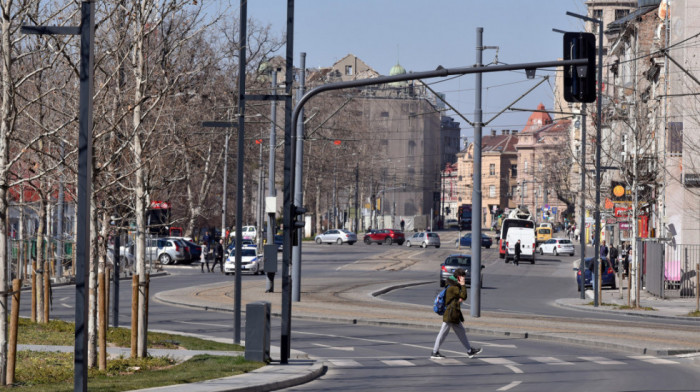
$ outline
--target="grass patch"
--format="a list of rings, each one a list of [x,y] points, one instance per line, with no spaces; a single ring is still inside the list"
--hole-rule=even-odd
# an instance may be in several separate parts
[[[121,358],[108,361],[107,370],[103,372],[92,368],[88,375],[88,386],[90,391],[111,392],[124,391],[161,386],[190,383],[246,373],[261,367],[265,363],[245,361],[242,357],[232,357],[200,355],[178,364],[169,358]],[[16,380],[12,390],[44,392],[64,391],[68,392],[73,390],[73,353],[37,352],[20,352],[17,359]]]
[[[126,358],[122,357],[108,360],[106,370],[102,372],[97,369],[90,369],[88,375],[88,384],[90,391],[122,391],[177,384],[189,383],[246,373],[265,365],[264,363],[245,361],[242,355],[244,348],[239,345],[222,343],[186,336],[164,333],[148,332],[148,348],[232,351],[241,351],[241,357],[200,355],[180,363],[168,357]],[[73,352],[68,353],[36,351],[19,351],[17,354],[14,390],[26,391],[72,391],[74,376]],[[21,317],[18,332],[18,344],[53,345],[74,346],[74,323],[54,320],[45,324],[33,323],[28,319]],[[129,347],[131,336],[129,328],[109,328],[107,336],[108,346]]]
[[[695,311],[690,312],[686,315],[689,317],[700,317],[700,311],[697,310]]]
[[[74,346],[74,324],[63,321],[53,320],[45,324],[33,323],[28,318],[20,318],[18,332],[18,344],[32,344]],[[212,350],[223,351],[243,351],[244,347],[235,344],[221,343],[193,337],[157,332],[148,332],[148,338],[147,347],[153,349],[159,348],[166,349]],[[131,341],[131,330],[124,328],[107,328],[107,345],[119,347],[130,347]]]

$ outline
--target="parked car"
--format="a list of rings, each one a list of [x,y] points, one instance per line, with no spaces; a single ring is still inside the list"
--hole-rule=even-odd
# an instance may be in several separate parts
[[[156,238],[146,238],[146,262],[153,261],[159,261],[161,264],[166,265],[173,263],[182,262],[190,259],[186,245],[178,239]],[[127,244],[120,248],[120,254],[125,254],[129,253],[136,256],[135,245],[132,241]]]
[[[609,286],[612,290],[616,289],[615,271],[610,261],[606,258],[601,258],[601,268],[600,272],[601,276],[601,286]],[[584,283],[585,287],[592,287],[592,278],[594,270],[594,257],[584,259],[585,266],[584,273]],[[574,268],[576,272],[576,282],[578,291],[580,292],[581,272],[579,268]]]
[[[244,239],[241,241],[243,249],[244,248],[257,248],[257,246],[252,240],[248,239]],[[228,247],[227,248],[226,253],[229,254],[235,249],[235,243],[236,243],[235,239],[232,239]]]
[[[458,242],[460,246],[471,247],[472,243],[472,232],[467,233],[457,240],[455,240],[456,245]],[[482,246],[488,249],[494,244],[492,238],[482,233],[481,236],[481,246]]]
[[[278,246],[278,251],[282,251],[283,249],[283,235],[275,235],[274,238],[274,244]]]
[[[463,268],[466,273],[466,284],[470,286],[471,284],[471,255],[461,254],[454,254],[447,257],[444,262],[440,266],[440,277],[439,281],[440,287],[444,287],[446,284],[446,280],[452,275],[457,268]],[[479,283],[480,287],[483,287],[483,272],[481,272]],[[481,264],[481,270],[485,269],[485,266]]]
[[[245,239],[249,239],[253,241],[255,241],[257,236],[257,230],[255,226],[243,226],[242,229],[242,238]],[[235,237],[235,233],[234,231],[234,235]]]
[[[406,247],[419,246],[425,248],[429,246],[434,246],[439,249],[440,245],[440,239],[438,234],[433,232],[429,232],[418,232],[414,234],[410,237],[406,239]]]
[[[241,250],[241,272],[249,272],[253,274],[263,274],[263,256],[258,254],[256,248],[251,248],[243,247]],[[226,275],[235,274],[235,252],[231,252],[224,263],[223,270]]]
[[[198,262],[201,257],[202,247],[194,242],[190,239],[186,237],[169,237],[169,239],[180,240],[187,248],[188,253],[189,257],[185,262],[192,262],[196,261]]]
[[[455,219],[447,219],[445,222],[445,229],[458,229],[459,227],[459,221]]]
[[[364,235],[363,242],[368,245],[374,243],[391,245],[392,243],[396,243],[401,246],[405,241],[404,233],[400,230],[388,229],[382,229],[380,230],[371,230]]]
[[[559,238],[552,238],[539,245],[537,250],[541,256],[546,253],[555,255],[564,254],[569,254],[570,256],[574,256],[575,252],[573,243],[569,239]]]
[[[332,229],[320,234],[315,237],[315,241],[317,244],[326,243],[336,243],[339,245],[345,243],[352,245],[357,241],[357,235],[349,230],[341,229]]]

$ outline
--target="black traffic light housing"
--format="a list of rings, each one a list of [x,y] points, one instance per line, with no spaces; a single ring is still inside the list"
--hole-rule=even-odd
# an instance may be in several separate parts
[[[292,205],[292,217],[293,221],[292,234],[292,246],[298,246],[300,242],[299,233],[301,231],[300,229],[304,228],[305,224],[303,219],[303,215],[307,212],[306,208],[299,206]],[[302,220],[299,220],[300,216]]]
[[[567,32],[564,35],[564,60],[588,59],[588,63],[584,65],[570,65],[564,66],[564,99],[568,102],[575,102],[590,103],[595,101],[597,96],[596,89],[595,55],[596,55],[595,37],[593,33]]]

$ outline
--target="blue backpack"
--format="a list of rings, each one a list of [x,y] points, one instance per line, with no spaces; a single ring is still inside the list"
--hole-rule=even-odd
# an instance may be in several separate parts
[[[440,291],[437,295],[434,301],[433,309],[435,313],[439,315],[443,315],[445,313],[446,307],[445,299],[447,287],[446,288]]]

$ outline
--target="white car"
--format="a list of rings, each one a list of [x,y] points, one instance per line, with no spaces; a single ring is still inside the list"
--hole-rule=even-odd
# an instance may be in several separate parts
[[[250,247],[243,247],[241,250],[241,272],[249,272],[253,274],[263,274],[263,256],[257,254],[257,249]],[[223,268],[225,275],[235,274],[235,251],[232,251],[227,258],[224,264]]]
[[[245,239],[249,239],[253,241],[255,241],[257,236],[257,230],[255,226],[243,226],[242,229],[242,238]]]
[[[458,229],[459,227],[459,221],[455,219],[447,219],[445,225],[445,229]]]
[[[350,231],[343,229],[332,229],[320,234],[315,237],[315,241],[317,244],[328,243],[335,243],[339,245],[345,243],[351,245],[357,242],[357,235]]]
[[[539,245],[537,250],[541,256],[546,253],[555,255],[564,254],[569,254],[570,256],[574,256],[575,252],[573,243],[569,239],[559,238],[552,238]]]

